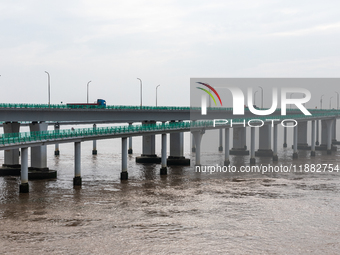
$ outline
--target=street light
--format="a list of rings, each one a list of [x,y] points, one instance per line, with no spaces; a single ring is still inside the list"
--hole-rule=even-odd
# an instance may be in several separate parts
[[[339,108],[339,93],[335,91],[335,92],[337,95],[337,111]]]
[[[46,70],[45,73],[47,73],[48,77],[48,104],[50,107],[50,75]]]
[[[261,88],[261,109],[263,109],[263,89],[260,85],[259,87]]]
[[[322,97],[325,95],[322,95],[320,99],[320,109],[322,109]]]
[[[140,105],[142,109],[142,80],[140,78],[136,78],[140,81],[140,92],[141,104]]]
[[[90,80],[87,84],[87,103],[89,103],[89,83],[91,83],[91,82]]]
[[[253,103],[256,107],[256,93],[259,91],[255,91],[254,94],[254,99]]]
[[[330,100],[329,109],[331,109],[332,98],[334,97],[331,97]]]
[[[157,90],[160,85],[157,85],[156,88],[156,108],[157,106]]]

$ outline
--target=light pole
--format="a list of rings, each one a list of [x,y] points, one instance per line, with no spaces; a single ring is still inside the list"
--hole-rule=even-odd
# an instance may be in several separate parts
[[[255,91],[254,94],[254,101],[253,102],[256,107],[256,93],[259,91]]]
[[[263,89],[260,85],[259,87],[261,88],[261,109],[263,109]]]
[[[50,75],[46,70],[45,73],[47,73],[48,77],[48,104],[50,107]]]
[[[157,90],[160,85],[157,85],[156,88],[156,108],[157,106]]]
[[[140,92],[141,104],[140,105],[142,109],[142,80],[140,78],[136,78],[140,81]]]
[[[322,95],[320,99],[320,109],[322,109],[322,97],[325,95]]]
[[[331,109],[332,98],[334,97],[331,97],[330,100],[329,109]]]
[[[339,108],[339,93],[335,91],[335,92],[337,95],[337,111]]]
[[[91,83],[91,82],[90,80],[87,84],[87,103],[89,103],[89,83]]]

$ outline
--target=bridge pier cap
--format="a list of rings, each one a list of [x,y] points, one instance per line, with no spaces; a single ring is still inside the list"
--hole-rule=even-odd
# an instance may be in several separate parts
[[[335,96],[334,91],[337,90],[340,78],[294,78],[190,78],[190,120],[196,122],[196,126],[192,124],[191,133],[203,126],[210,126],[206,130],[205,134],[201,142],[201,154],[200,158],[202,166],[206,162],[212,162],[209,158],[215,155],[221,142],[219,138],[219,129],[224,128],[229,128],[231,139],[245,140],[244,150],[250,147],[250,129],[256,126],[256,139],[258,139],[259,129],[267,125],[272,134],[274,126],[278,124],[278,136],[284,136],[283,132],[284,128],[289,130],[289,136],[290,136],[294,128],[303,122],[314,120],[329,118],[337,118],[338,114],[336,107],[336,101],[333,100],[333,105],[328,105],[330,97]],[[246,132],[238,132],[235,137],[235,129],[244,128]],[[324,100],[328,96],[327,103],[323,102],[319,97],[324,94]],[[306,140],[300,134],[299,141]],[[293,140],[288,136],[288,141]],[[267,139],[269,145],[271,141]],[[241,135],[243,138],[236,137]],[[245,162],[249,162],[248,158]]]

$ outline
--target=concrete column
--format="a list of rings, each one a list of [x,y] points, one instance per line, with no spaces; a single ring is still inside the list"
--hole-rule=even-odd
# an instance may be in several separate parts
[[[273,161],[278,161],[277,149],[278,145],[278,124],[274,124],[273,142]]]
[[[28,169],[36,170],[45,171],[49,170],[47,166],[47,147],[48,146],[45,145],[41,146],[31,147],[31,167]],[[41,123],[36,122],[32,122],[29,126],[31,132],[39,131],[47,131],[48,127],[48,124],[44,122],[39,122]]]
[[[192,132],[194,136],[196,147],[196,155],[195,160],[196,160],[195,164],[196,166],[200,166],[201,165],[200,156],[201,141],[202,137],[205,132],[204,130],[199,130],[201,131],[194,131]]]
[[[332,120],[327,120],[327,148],[327,154],[330,155],[332,150],[332,140],[333,132],[332,128],[333,130],[334,119]]]
[[[250,159],[250,164],[254,164],[256,163],[255,154],[255,127],[251,127],[251,138]]]
[[[311,136],[311,155],[312,157],[315,156],[315,138],[316,132],[315,128],[316,120],[312,120]]]
[[[302,121],[298,123],[298,143],[297,141],[298,150],[309,150],[309,147],[307,141],[308,123],[307,121]]]
[[[297,125],[292,129],[294,129],[293,136],[293,159],[297,159],[298,157],[297,145],[298,137],[298,127]]]
[[[155,151],[155,135],[143,135],[142,142],[142,154],[140,157],[136,157],[136,162],[139,163],[161,163],[161,158],[156,156]],[[152,125],[157,123],[154,121],[145,121],[141,124],[144,125]]]
[[[247,150],[246,141],[246,127],[234,127],[233,130],[233,147],[230,151],[230,155],[249,155],[249,150]]]
[[[270,124],[266,124],[261,127],[259,127],[259,149],[255,152],[255,156],[260,157],[273,157],[273,152],[271,148],[271,137],[272,129]]]
[[[186,159],[184,156],[183,152],[184,148],[184,136],[183,132],[178,132],[180,133],[170,133],[170,154],[167,161],[167,165],[190,165],[190,159]]]
[[[127,144],[127,137],[122,137],[122,167],[121,176],[121,180],[126,180],[128,179],[127,164],[127,157],[128,153]]]
[[[73,181],[73,185],[76,186],[80,186],[82,185],[81,170],[81,142],[75,142],[74,145],[75,152],[74,155],[74,159],[75,175]]]
[[[286,148],[287,146],[287,127],[284,127],[284,140],[283,147]]]
[[[223,142],[223,130],[221,129],[219,129],[219,149],[218,147],[219,151],[223,151],[223,144],[222,146]]]
[[[333,144],[337,144],[336,133],[336,123],[337,119],[335,118],[333,122],[333,126],[332,131],[333,129],[332,136],[332,142]]]
[[[164,133],[162,135],[162,144],[161,155],[162,153],[161,164],[160,175],[167,175],[167,135],[168,134]]]
[[[196,151],[195,144],[195,142],[193,134],[191,132],[191,138],[192,146],[192,150],[190,151],[195,152]]]
[[[128,154],[133,154],[132,141],[132,137],[129,137],[129,145]],[[131,127],[133,123],[129,123],[130,128]]]
[[[230,141],[230,130],[229,128],[225,128],[225,155],[224,166],[229,166],[230,164],[230,159],[229,155],[230,145],[229,147]]]
[[[5,150],[4,155],[4,162],[3,166],[5,167],[9,167],[20,168],[19,159],[19,149],[12,149],[8,150]],[[4,135],[10,134],[12,137],[14,133],[16,134],[19,133],[20,127],[20,123],[16,122],[5,122],[3,125]]]
[[[315,143],[318,147],[319,143],[319,120],[316,120],[316,143]]]
[[[93,146],[92,155],[97,155],[97,140],[93,140]],[[96,131],[96,124],[93,124],[93,130]]]
[[[59,156],[60,154],[59,145],[57,142],[55,145],[55,149],[54,154],[55,156]],[[59,123],[55,123],[54,125],[54,129],[56,133],[59,133],[60,127]]]
[[[21,148],[21,183],[19,187],[19,192],[22,193],[27,193],[29,192],[28,175],[28,148]]]

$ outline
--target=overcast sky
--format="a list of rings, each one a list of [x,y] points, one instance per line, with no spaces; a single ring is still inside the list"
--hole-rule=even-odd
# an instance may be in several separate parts
[[[158,105],[189,105],[189,87],[190,77],[339,77],[340,65],[340,14],[340,1],[289,1],[260,0],[254,1],[192,1],[114,1],[94,0],[88,1],[53,1],[33,0],[27,1],[3,0],[0,4],[0,60],[0,102],[9,102],[47,103],[47,70],[51,76],[51,103],[86,102],[86,84],[90,79],[90,101],[100,98],[106,99],[108,104],[125,105],[140,105],[140,86],[137,77],[143,80],[143,105],[155,105],[155,88],[159,83],[158,96]]]

